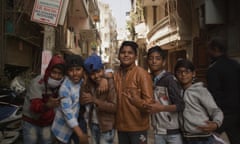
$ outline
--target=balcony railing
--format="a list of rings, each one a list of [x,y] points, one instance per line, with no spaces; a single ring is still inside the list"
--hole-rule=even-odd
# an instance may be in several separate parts
[[[155,40],[163,38],[168,36],[172,34],[177,32],[177,26],[173,23],[175,23],[174,19],[172,19],[168,16],[166,17],[165,17],[156,23],[153,27],[149,32],[147,35],[147,38],[151,41],[155,41]]]

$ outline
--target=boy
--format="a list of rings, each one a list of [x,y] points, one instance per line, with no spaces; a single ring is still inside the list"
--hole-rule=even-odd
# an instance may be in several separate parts
[[[183,89],[183,98],[186,106],[180,118],[181,126],[183,132],[184,140],[184,144],[213,144],[214,140],[212,136],[212,132],[216,130],[217,128],[221,126],[223,119],[223,114],[216,104],[212,96],[206,88],[204,87],[202,82],[193,83],[193,80],[196,74],[194,65],[188,60],[178,60],[175,66],[175,74],[181,85]]]
[[[51,131],[51,125],[53,121],[55,113],[54,110],[55,107],[59,106],[61,98],[58,97],[58,90],[63,80],[64,76],[64,71],[65,63],[63,59],[60,55],[56,55],[52,57],[43,77],[40,75],[33,79],[30,84],[26,95],[23,107],[23,138],[24,144],[29,144],[29,143],[33,144],[38,143],[51,144],[54,142],[52,141],[53,137]]]
[[[88,80],[86,84],[81,91],[82,92],[80,100],[81,104],[86,104],[91,107],[90,108],[90,116],[89,123],[91,130],[93,144],[113,144],[114,136],[115,132],[114,131],[115,118],[116,106],[116,93],[114,85],[113,79],[108,79],[108,86],[109,90],[103,93],[98,93],[98,88],[102,79],[104,79],[104,71],[102,62],[100,57],[96,55],[92,55],[87,58],[84,63],[84,67],[86,71],[88,76]]]
[[[78,137],[81,143],[82,144],[86,144],[88,143],[88,139],[87,137],[79,126],[78,120],[80,108],[79,97],[79,93],[81,86],[83,82],[84,71],[83,66],[83,59],[78,55],[69,55],[67,58],[66,56],[67,75],[65,79],[60,88],[59,93],[60,97],[62,98],[60,106],[56,111],[56,115],[52,126],[52,131],[55,136],[60,143],[68,143],[73,132],[77,137]]]
[[[135,42],[131,41],[124,41],[121,46],[119,52],[118,57],[120,61],[120,67],[114,74],[114,80],[117,93],[117,102],[116,123],[116,127],[118,131],[118,136],[119,144],[147,144],[147,131],[149,128],[149,113],[144,109],[143,105],[149,103],[153,100],[152,97],[153,93],[152,92],[152,83],[151,78],[147,71],[140,67],[136,66],[135,61],[137,58],[137,50],[138,46]]]
[[[147,60],[154,82],[154,97],[155,101],[150,104],[146,104],[145,106],[148,112],[152,113],[152,125],[154,129],[155,144],[163,144],[161,143],[170,144],[182,144],[182,138],[180,132],[180,128],[178,124],[178,112],[183,111],[184,107],[184,103],[180,95],[180,91],[181,89],[175,78],[172,74],[168,72],[164,69],[166,62],[166,52],[159,47],[160,46],[156,46],[149,49],[147,55]]]

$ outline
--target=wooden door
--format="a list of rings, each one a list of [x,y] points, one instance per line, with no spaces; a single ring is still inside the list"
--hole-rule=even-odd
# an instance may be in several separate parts
[[[197,81],[201,81],[205,83],[206,85],[206,74],[209,63],[209,58],[207,52],[207,43],[205,39],[201,39],[197,37],[193,39],[193,62],[196,68],[196,72],[197,76],[196,75]]]
[[[168,67],[168,71],[174,72],[174,67],[178,59],[182,58],[185,59],[186,57],[186,51],[184,50],[178,50],[180,51],[176,51],[169,53]]]

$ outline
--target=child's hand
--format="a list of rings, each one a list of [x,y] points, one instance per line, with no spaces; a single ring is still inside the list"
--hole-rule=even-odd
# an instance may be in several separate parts
[[[95,98],[89,93],[83,92],[80,98],[80,103],[83,104],[94,103]]]
[[[216,122],[210,121],[206,121],[206,125],[202,126],[198,126],[198,130],[199,129],[204,132],[210,132],[208,133],[212,132],[217,129],[218,126]]]
[[[164,107],[160,102],[156,101],[153,102],[148,104],[143,105],[145,106],[143,107],[147,110],[146,111],[152,114],[153,113],[155,113],[163,111]]]
[[[129,88],[129,90],[128,90],[130,93],[132,97],[141,97],[141,90],[136,88]]]
[[[64,97],[53,98],[55,97],[49,97],[48,102],[47,100],[46,106],[49,108],[54,108],[59,106],[62,98]]]
[[[80,136],[79,139],[79,144],[89,144],[88,140],[88,136],[85,134],[84,134]]]
[[[107,79],[103,78],[100,80],[100,81],[99,85],[97,89],[97,92],[100,94],[105,92],[108,91],[109,87],[108,89],[108,83]]]
[[[140,98],[141,93],[140,89],[134,88],[131,88],[127,89],[128,90],[124,93],[123,93],[126,97],[127,95],[127,97],[131,104],[132,103],[133,105],[140,102],[138,101],[141,101],[141,96]]]

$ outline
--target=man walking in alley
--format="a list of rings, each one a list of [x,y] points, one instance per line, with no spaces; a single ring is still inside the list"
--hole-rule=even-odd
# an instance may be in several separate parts
[[[240,65],[235,61],[227,57],[226,52],[227,54],[227,49],[225,41],[221,38],[213,38],[208,44],[208,51],[212,61],[208,69],[207,76],[207,82],[209,91],[211,92],[217,104],[222,110],[224,114],[224,120],[222,126],[218,130],[219,133],[226,132],[231,143],[232,144],[240,144],[240,111],[239,113],[240,105]]]

